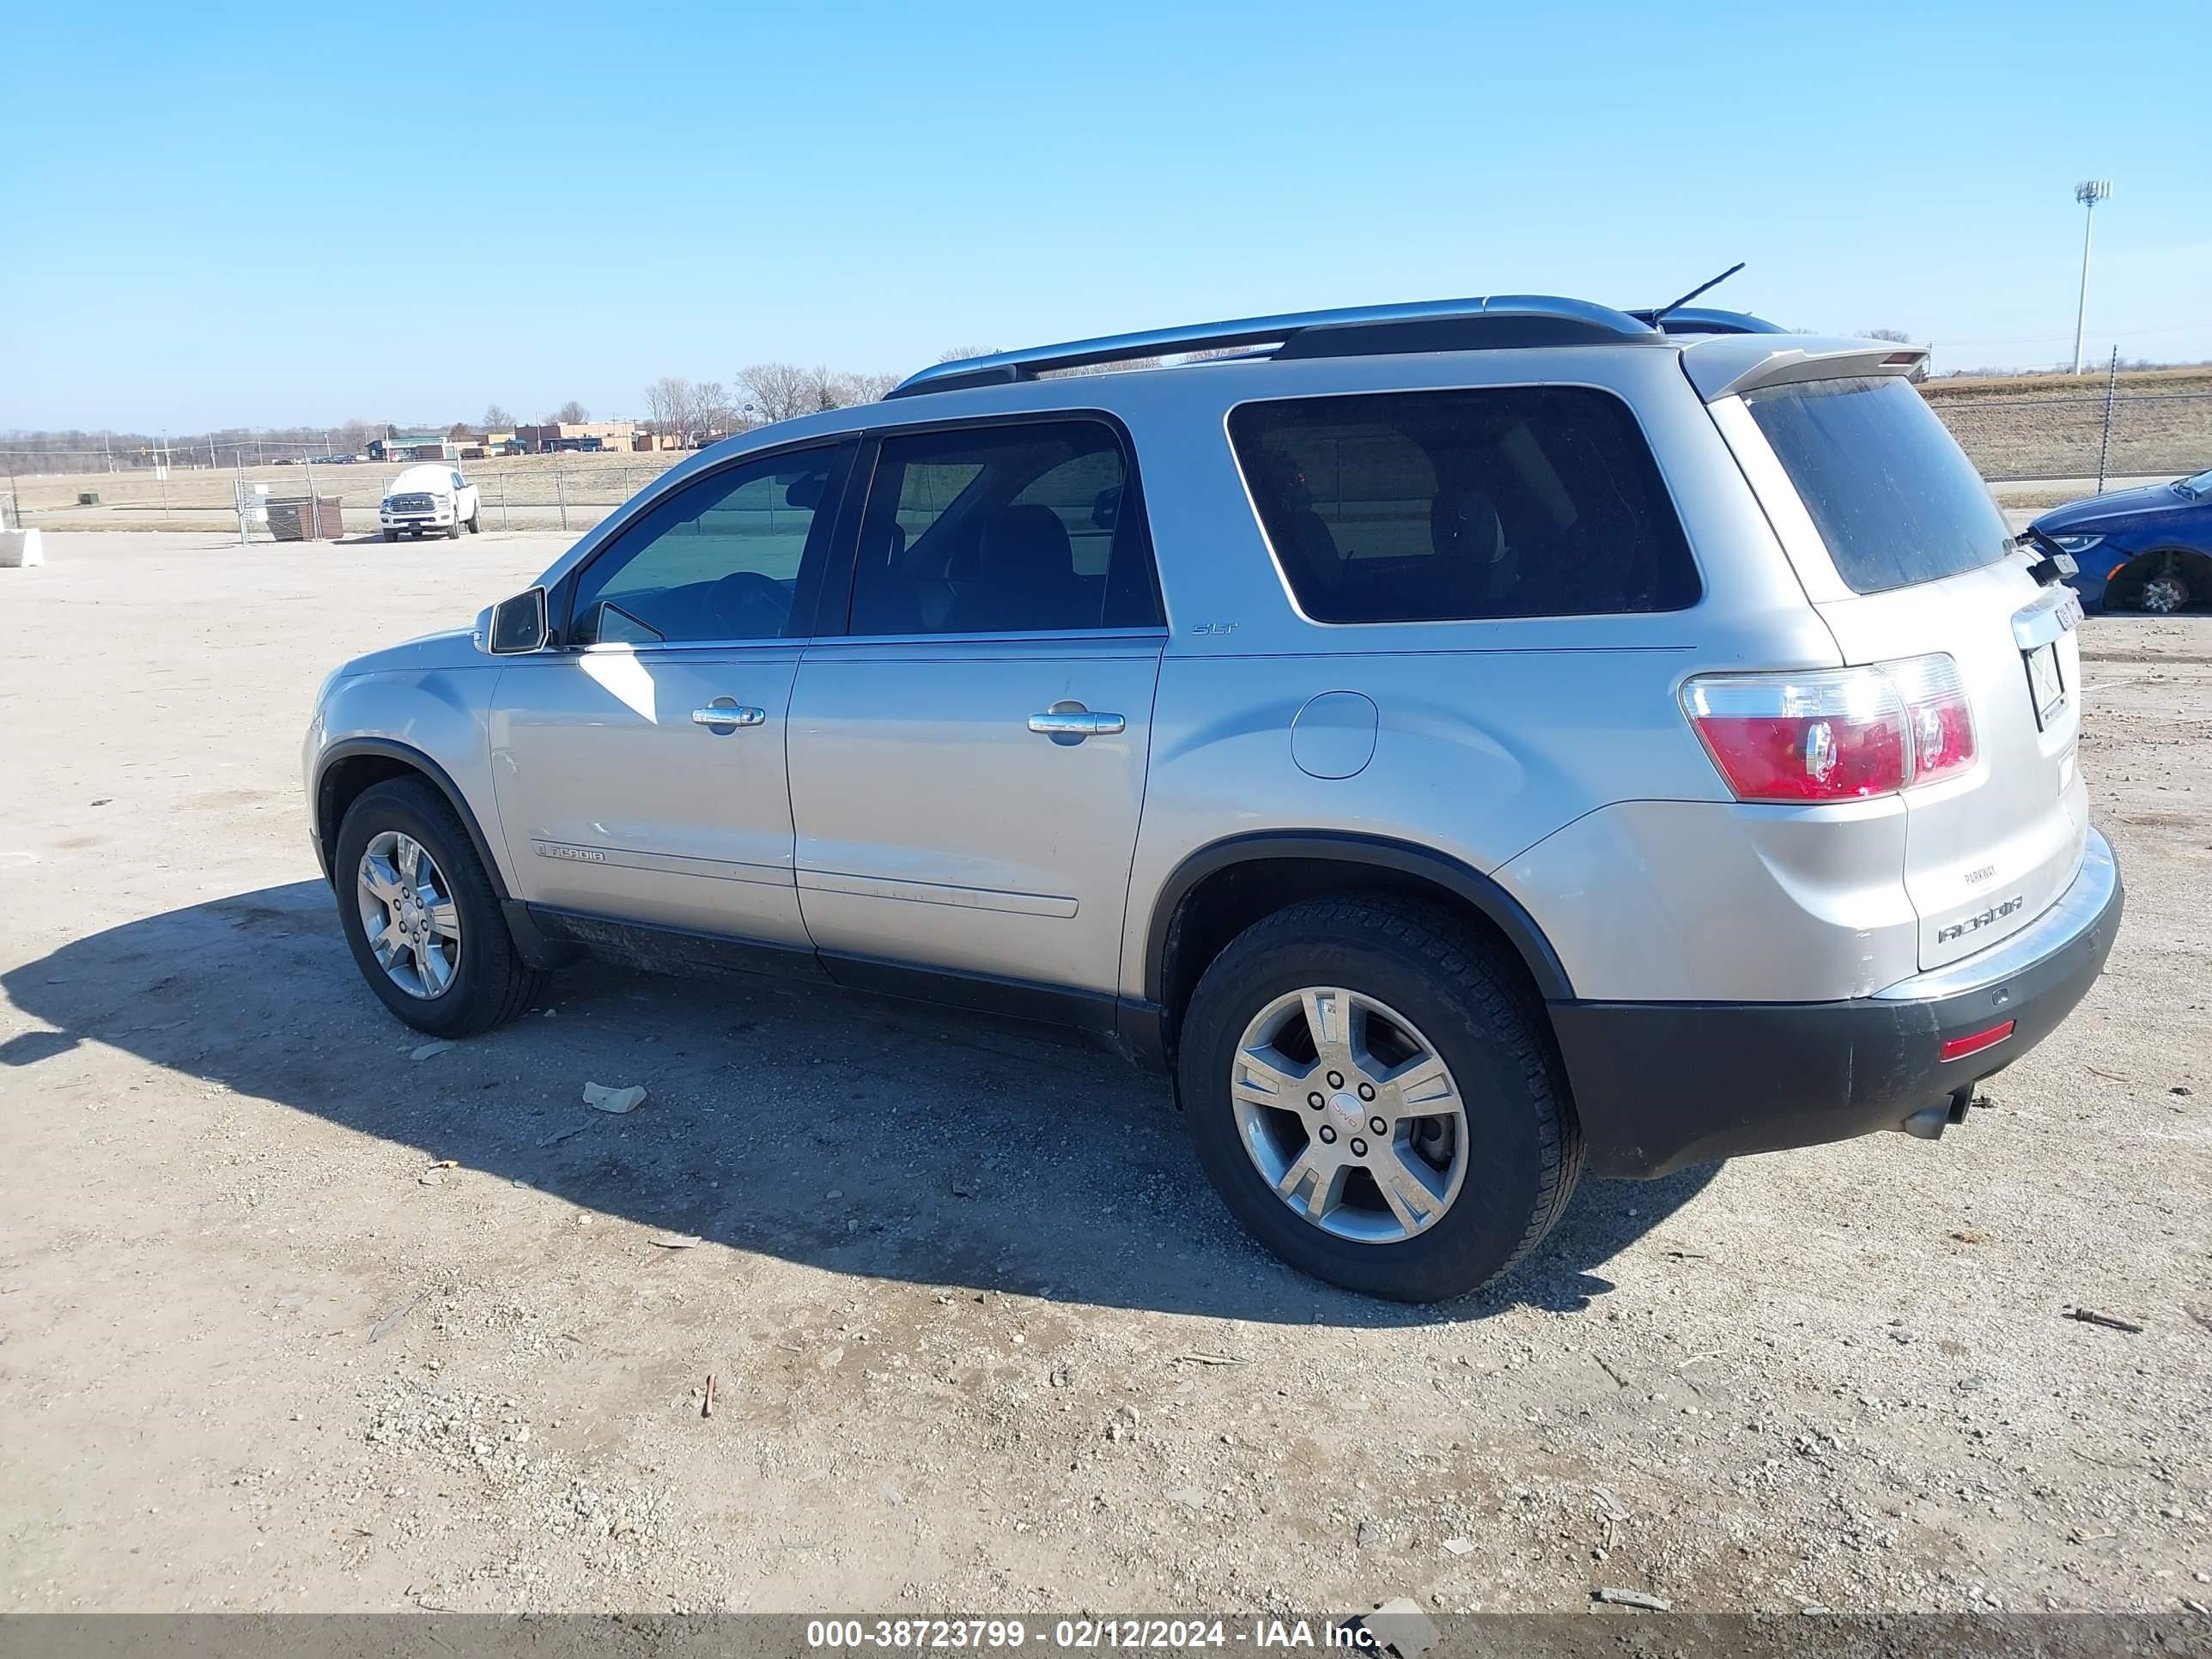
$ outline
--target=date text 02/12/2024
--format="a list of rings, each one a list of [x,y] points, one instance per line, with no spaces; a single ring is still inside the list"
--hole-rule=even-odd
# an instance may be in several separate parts
[[[1243,1646],[1261,1650],[1322,1650],[1382,1651],[1385,1640],[1362,1619],[1261,1619],[1241,1628],[1223,1619],[1104,1618],[1062,1619],[1034,1629],[1020,1619],[945,1618],[901,1620],[810,1620],[805,1633],[808,1648],[817,1650],[1014,1650],[1033,1644],[1066,1650],[1173,1650]]]

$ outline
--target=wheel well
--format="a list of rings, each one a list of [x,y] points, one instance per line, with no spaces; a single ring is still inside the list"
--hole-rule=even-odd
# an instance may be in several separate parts
[[[323,860],[333,883],[337,838],[348,810],[364,792],[380,783],[401,778],[417,778],[430,785],[447,801],[468,836],[496,896],[503,900],[508,896],[501,872],[471,815],[450,783],[429,764],[417,763],[400,755],[381,750],[368,750],[340,756],[326,767],[319,779],[313,827],[324,855]]]
[[[2196,549],[2177,544],[2165,544],[2147,550],[2128,559],[2112,574],[2109,581],[2146,578],[2154,571],[2170,563],[2175,569],[2186,574],[2192,596],[2200,600],[2212,600],[2212,556]]]
[[[1172,1052],[1182,1011],[1206,967],[1246,928],[1277,910],[1311,899],[1377,894],[1418,900],[1448,914],[1492,947],[1495,958],[1525,982],[1532,999],[1541,1000],[1542,988],[1519,944],[1483,908],[1447,883],[1413,871],[1353,859],[1286,856],[1255,858],[1227,865],[1201,878],[1181,897],[1168,924],[1159,963],[1159,993],[1167,1048]]]

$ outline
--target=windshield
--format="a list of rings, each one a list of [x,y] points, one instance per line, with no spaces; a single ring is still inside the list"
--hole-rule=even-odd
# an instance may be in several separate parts
[[[1872,593],[1942,579],[2003,559],[2014,545],[1987,488],[1956,442],[1912,386],[1900,377],[1797,381],[1747,394],[1744,402],[1782,465],[1826,544],[1839,576],[1856,593]]]
[[[2212,493],[2212,469],[2177,481],[2176,487],[2193,499],[2201,499]]]

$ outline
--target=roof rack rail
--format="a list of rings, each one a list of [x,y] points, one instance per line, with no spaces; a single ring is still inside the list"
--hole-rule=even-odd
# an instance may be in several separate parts
[[[1501,295],[1305,312],[1159,329],[1032,348],[932,365],[905,379],[888,396],[895,397],[1034,380],[1042,374],[1162,355],[1273,344],[1282,356],[1315,356],[1553,344],[1652,337],[1650,323],[1614,308],[1573,299],[1537,295]]]

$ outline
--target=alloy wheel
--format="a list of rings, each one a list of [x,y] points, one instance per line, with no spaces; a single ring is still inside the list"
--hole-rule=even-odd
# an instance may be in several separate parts
[[[443,994],[453,983],[460,965],[462,940],[459,916],[450,884],[427,848],[405,833],[387,830],[373,836],[363,852],[357,873],[357,901],[363,933],[380,967],[393,983],[411,996],[428,1000]]]
[[[2145,610],[2163,615],[2176,612],[2187,602],[2187,588],[2179,575],[2168,571],[2146,580],[2142,591],[2141,604]]]
[[[1463,1182],[1469,1155],[1467,1113],[1448,1064],[1411,1021],[1372,997],[1340,987],[1302,988],[1273,1000],[1250,1021],[1238,1045],[1230,1087],[1239,1138],[1255,1166],[1284,1203],[1309,1223],[1338,1237],[1368,1244],[1398,1243],[1429,1231],[1456,1200]]]

